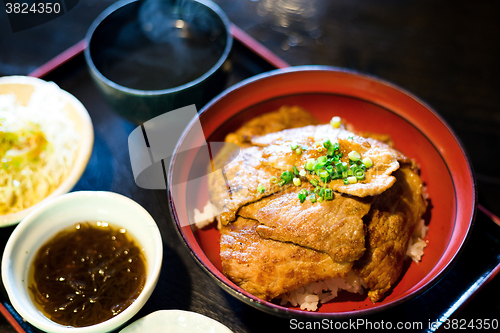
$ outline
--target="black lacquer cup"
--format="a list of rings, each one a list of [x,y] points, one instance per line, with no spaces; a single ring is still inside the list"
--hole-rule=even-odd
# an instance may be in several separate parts
[[[166,112],[190,105],[195,104],[198,110],[225,88],[225,83],[231,68],[230,53],[233,41],[230,31],[230,21],[222,10],[213,2],[198,0],[121,0],[108,8],[93,22],[86,36],[87,46],[84,53],[91,76],[108,103],[117,113],[134,122],[140,124]]]

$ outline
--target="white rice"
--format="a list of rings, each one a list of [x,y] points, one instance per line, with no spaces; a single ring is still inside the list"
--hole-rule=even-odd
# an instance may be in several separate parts
[[[424,249],[427,245],[427,242],[423,239],[426,237],[429,227],[425,225],[425,220],[422,219],[416,227],[408,244],[406,255],[411,258],[414,262],[419,263],[421,259],[424,254]]]
[[[352,293],[364,294],[365,289],[367,286],[363,279],[360,278],[354,271],[350,271],[345,278],[335,278],[323,281],[314,282],[278,297],[281,305],[286,305],[289,303],[293,306],[300,306],[300,310],[316,311],[320,305],[328,302],[335,298],[340,290],[345,290]]]
[[[215,221],[215,217],[220,213],[216,206],[214,205],[209,201],[208,201],[206,205],[203,207],[203,212],[202,212],[196,208],[194,210],[194,224],[197,229],[202,229],[208,226]]]

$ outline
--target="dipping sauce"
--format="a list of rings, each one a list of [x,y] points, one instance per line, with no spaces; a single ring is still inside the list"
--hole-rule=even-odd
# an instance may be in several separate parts
[[[45,315],[53,321],[62,325],[77,327],[89,326],[106,321],[126,309],[139,295],[144,287],[146,279],[146,261],[139,247],[127,233],[125,229],[117,228],[105,222],[97,221],[95,222],[82,222],[60,232],[40,248],[36,255],[32,265],[31,280],[28,285],[36,303]]]

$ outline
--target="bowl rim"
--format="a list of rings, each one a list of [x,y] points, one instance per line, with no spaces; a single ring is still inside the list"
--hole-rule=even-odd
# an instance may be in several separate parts
[[[468,154],[461,141],[446,121],[429,105],[405,89],[393,83],[375,76],[355,70],[334,66],[312,65],[305,65],[278,69],[256,75],[246,79],[230,87],[215,97],[199,111],[199,120],[206,116],[211,107],[227,97],[227,95],[233,94],[242,89],[263,79],[285,75],[291,75],[295,72],[333,72],[351,75],[385,86],[398,92],[412,99],[426,109],[447,131],[459,149],[464,159],[471,182],[471,199],[472,203],[471,214],[467,217],[468,223],[462,240],[456,245],[457,249],[448,262],[425,284],[409,294],[376,307],[342,312],[312,312],[288,308],[266,301],[257,298],[234,284],[227,284],[208,267],[198,253],[195,252],[190,243],[186,238],[182,229],[172,197],[171,186],[172,174],[178,150],[191,128],[198,120],[196,116],[188,125],[178,141],[172,158],[170,162],[168,173],[168,189],[169,211],[177,233],[195,261],[220,287],[233,296],[251,306],[270,314],[288,318],[294,317],[323,318],[349,318],[372,314],[391,308],[416,297],[427,291],[436,284],[452,269],[470,237],[477,210],[477,187],[472,165]],[[239,113],[254,105],[268,101],[268,98],[261,101],[238,107]],[[456,185],[454,181],[453,188],[456,193]],[[448,243],[442,255],[451,244]],[[285,96],[281,95],[272,98],[277,98]],[[296,94],[291,92],[287,96]],[[426,276],[432,273],[432,269]]]
[[[151,329],[154,333],[161,328],[167,332],[169,328],[173,328],[184,325],[184,320],[191,324],[196,324],[199,330],[200,329],[209,325],[211,333],[231,333],[232,331],[222,323],[212,318],[197,312],[193,311],[178,309],[158,309],[131,323],[126,327],[122,329],[119,333],[133,333],[139,330]],[[178,320],[181,316],[185,319],[182,321]],[[174,321],[174,325],[169,325],[170,321]]]
[[[92,73],[102,82],[108,86],[119,91],[132,95],[149,96],[156,96],[178,92],[199,85],[221,68],[229,56],[232,48],[233,40],[231,32],[231,24],[229,19],[223,10],[215,3],[211,1],[199,0],[189,0],[200,4],[211,10],[220,20],[225,28],[226,36],[226,43],[222,54],[214,65],[205,73],[196,79],[182,85],[167,89],[151,90],[143,90],[131,88],[115,83],[102,74],[96,66],[90,53],[90,44],[95,31],[102,22],[110,15],[117,10],[134,2],[138,2],[143,0],[119,0],[103,11],[92,23],[84,39],[85,43],[84,55],[87,65]]]
[[[64,194],[52,200],[47,202],[42,206],[28,214],[14,230],[7,241],[2,257],[1,270],[1,277],[12,305],[23,318],[39,329],[55,332],[107,332],[115,329],[123,325],[129,320],[140,310],[151,295],[157,284],[161,270],[163,257],[163,242],[160,231],[157,224],[154,219],[145,208],[135,201],[119,193],[107,191],[77,191]],[[148,274],[144,287],[137,299],[133,302],[123,311],[117,315],[101,323],[89,326],[79,327],[64,326],[52,322],[40,321],[31,317],[20,304],[17,299],[15,290],[11,289],[12,284],[10,270],[10,259],[14,248],[20,236],[30,232],[31,224],[37,222],[37,219],[47,211],[55,207],[67,204],[68,202],[91,198],[96,198],[103,198],[100,202],[105,203],[111,201],[117,202],[121,206],[126,205],[148,220],[149,233],[155,244],[155,256],[153,261],[148,261],[148,264],[151,268],[151,274]],[[58,232],[54,231],[53,235]]]
[[[62,89],[58,86],[60,95],[67,100],[73,107],[76,113],[79,123],[82,127],[82,133],[79,133],[80,137],[79,144],[75,160],[69,174],[53,192],[36,204],[18,212],[2,215],[0,215],[0,228],[17,224],[28,214],[42,205],[48,200],[50,200],[70,191],[74,187],[81,177],[85,170],[92,154],[94,141],[94,132],[92,120],[86,108],[77,98],[67,91]],[[0,77],[0,85],[7,84],[18,84],[36,86],[48,84],[53,82],[44,80],[36,77],[26,76],[20,76],[15,75]]]

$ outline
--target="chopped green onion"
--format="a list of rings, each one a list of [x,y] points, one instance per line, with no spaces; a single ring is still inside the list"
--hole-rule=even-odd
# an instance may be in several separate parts
[[[335,153],[335,151],[334,146],[330,146],[326,149],[328,149],[327,152],[327,156],[329,157],[333,157]]]
[[[316,178],[312,178],[310,181],[310,183],[314,186],[318,186],[319,182]]]
[[[293,144],[290,146],[292,151],[296,150],[299,146],[298,144]]]
[[[297,175],[295,176],[299,175],[299,172],[296,166],[293,166],[293,171],[294,175]]]
[[[324,170],[321,170],[318,174],[319,177],[321,178],[325,178],[329,177],[329,175],[328,171]]]
[[[293,177],[293,181],[294,185],[299,186],[301,185],[301,181],[300,178],[295,177],[294,179]]]
[[[324,168],[323,167],[324,165],[317,163],[316,163],[313,168],[317,175],[318,173],[319,175],[320,170]]]
[[[297,148],[295,151],[296,155],[300,155],[302,152],[301,148]]]
[[[349,184],[353,184],[357,182],[357,178],[355,176],[351,176],[347,178],[347,180]]]
[[[320,147],[317,148],[318,153],[319,152],[322,152],[324,148],[320,146]]]
[[[340,176],[338,172],[336,171],[338,170],[332,170],[334,171],[330,172],[330,175],[331,179],[334,179],[332,180],[336,179],[341,178],[341,174]]]
[[[314,193],[309,196],[311,197],[309,197],[311,202],[314,203],[317,201],[316,196]]]
[[[349,159],[352,161],[358,161],[361,157],[361,156],[357,151],[353,150],[348,154]]]
[[[323,202],[324,198],[323,200],[323,197],[320,196],[318,199],[319,204],[320,203]]]
[[[287,182],[286,181],[282,179],[282,181],[281,179],[278,183],[279,186],[282,186],[286,184]]]
[[[330,146],[331,148],[331,144],[332,145],[330,140],[327,138],[323,143],[324,148],[329,149]]]
[[[305,189],[302,189],[300,192],[299,190],[298,197],[301,203],[303,203],[307,197],[308,193],[309,192]]]
[[[293,176],[292,172],[288,171],[286,171],[281,174],[281,179],[285,181],[285,183],[287,183],[291,181],[292,181],[293,177]]]
[[[371,161],[370,157],[367,157],[363,158],[362,162],[363,164],[366,168],[369,168],[374,165],[373,164],[372,159]]]
[[[304,167],[306,170],[313,171],[314,167],[315,161],[312,157],[311,159],[308,159]]]
[[[327,188],[326,190],[325,188],[325,194],[324,196],[326,200],[332,200],[333,198],[333,191],[331,189]]]
[[[354,172],[354,176],[358,179],[356,180],[363,180],[365,177],[365,173],[363,169],[360,168],[358,169]]]
[[[325,156],[322,156],[318,157],[318,158],[316,162],[316,164],[318,164],[322,166],[324,166],[327,162],[327,157]]]
[[[259,184],[257,188],[257,191],[260,193],[264,193],[266,191],[265,187],[261,184]]]
[[[274,184],[278,182],[278,178],[274,176],[270,178],[270,183]]]
[[[341,118],[337,116],[335,116],[331,119],[330,124],[331,124],[333,128],[339,128],[341,124]]]
[[[348,179],[346,178],[348,177],[344,177],[343,179],[343,183],[346,185],[350,184],[349,183]]]
[[[306,175],[306,171],[305,170],[301,170],[299,173],[300,176],[305,177]]]

